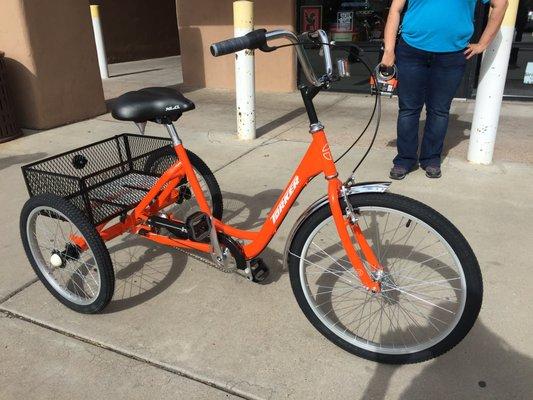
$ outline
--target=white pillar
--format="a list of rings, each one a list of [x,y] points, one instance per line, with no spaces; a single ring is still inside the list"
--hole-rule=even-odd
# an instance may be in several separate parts
[[[514,34],[517,11],[519,0],[509,0],[509,4],[501,27],[499,32],[484,53],[480,70],[480,78],[476,95],[476,101],[467,157],[469,161],[478,164],[490,164],[492,161],[499,120],[501,106],[506,79],[509,60]]]
[[[109,78],[109,75],[105,48],[102,31],[100,20],[99,9],[99,5],[90,5],[93,29],[94,33],[97,52],[97,56],[98,60],[101,78],[105,79]]]
[[[238,138],[245,140],[255,139],[256,135],[255,122],[255,81],[254,52],[249,50],[243,50],[235,54],[235,65],[236,97]],[[234,36],[237,37],[245,35],[254,29],[253,1],[238,0],[233,3],[234,19]]]

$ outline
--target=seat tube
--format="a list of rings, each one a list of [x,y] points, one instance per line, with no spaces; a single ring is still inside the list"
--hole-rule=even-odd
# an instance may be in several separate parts
[[[165,126],[170,136],[174,146],[181,145],[182,143],[177,131],[172,123],[171,122],[166,124],[165,125]]]
[[[211,217],[211,211],[196,175],[196,174],[188,157],[187,153],[177,132],[172,122],[165,125],[173,143],[176,154],[184,169],[186,176],[196,200],[202,212],[206,213]]]

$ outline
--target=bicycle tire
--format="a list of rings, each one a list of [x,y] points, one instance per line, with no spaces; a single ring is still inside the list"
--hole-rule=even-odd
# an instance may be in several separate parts
[[[191,151],[189,150],[185,150],[193,167],[206,183],[211,198],[212,214],[214,218],[221,220],[223,215],[223,203],[221,191],[218,183],[213,173],[201,158]],[[174,149],[171,147],[165,147],[165,148],[149,157],[145,164],[144,171],[148,173],[154,173],[160,175],[164,173],[178,159]],[[184,177],[179,186],[187,184],[187,179]]]
[[[24,204],[20,218],[20,229],[23,246],[31,265],[38,277],[50,293],[63,304],[77,312],[89,314],[101,311],[109,302],[113,296],[115,280],[112,262],[105,244],[94,227],[80,210],[64,199],[52,194],[46,193],[32,197]],[[80,261],[80,255],[69,253],[69,249],[75,249],[70,241],[71,235],[65,234],[66,224],[71,224],[76,230],[76,236],[81,235],[89,247],[82,255],[89,258],[84,261]],[[93,272],[98,274],[99,281],[97,295],[91,290],[91,297],[80,284],[85,286],[85,278],[90,275],[96,284]],[[51,231],[45,231],[44,222],[53,220],[57,224],[62,224],[62,228]],[[64,272],[70,272],[69,265],[78,266],[62,288]],[[41,242],[38,237],[37,228],[38,220],[41,216],[46,218],[40,228],[43,233]],[[62,260],[62,267],[53,267],[52,258],[54,254]],[[53,278],[54,269],[62,278]],[[46,245],[53,247],[47,248],[42,246]],[[94,260],[94,265],[89,261]]]
[[[355,210],[373,209],[384,214],[386,210],[403,215],[411,216],[410,221],[421,221],[421,226],[431,228],[440,235],[452,250],[460,264],[460,268],[463,272],[465,285],[464,304],[460,316],[455,316],[456,323],[446,335],[433,344],[415,351],[416,344],[411,352],[402,349],[400,343],[395,353],[394,345],[390,350],[390,344],[386,349],[383,344],[377,345],[373,343],[376,333],[372,339],[363,339],[355,333],[353,340],[342,335],[341,329],[334,325],[330,324],[328,318],[332,319],[333,317],[324,317],[325,312],[321,311],[309,296],[309,289],[306,287],[311,285],[307,276],[307,267],[303,268],[302,265],[310,264],[306,258],[307,254],[302,253],[312,234],[316,235],[311,240],[318,234],[318,226],[326,226],[327,221],[331,220],[331,212],[328,202],[307,217],[305,221],[301,224],[292,241],[288,257],[288,262],[291,285],[298,304],[309,321],[321,334],[341,348],[355,355],[374,361],[393,364],[403,364],[421,362],[438,356],[448,351],[458,344],[467,334],[474,324],[481,308],[483,287],[481,274],[477,260],[467,241],[455,226],[435,210],[417,201],[399,195],[387,193],[380,194],[372,193],[367,194],[350,195],[349,200]],[[385,307],[396,308],[400,309],[400,299],[407,298],[411,302],[410,296],[422,287],[429,285],[437,286],[438,280],[427,283],[417,283],[403,287],[396,283],[396,287],[391,283],[387,283],[390,287],[387,294],[383,293],[381,301],[380,320],[376,324],[381,329],[381,320]],[[400,323],[396,328],[391,321],[392,334],[409,336],[404,329],[400,329]],[[378,227],[376,245],[372,240],[372,248],[378,247],[379,238],[386,235],[380,236]],[[393,270],[394,266],[387,270],[390,275],[389,282],[394,282]],[[417,327],[415,332],[430,332],[426,327]],[[438,303],[430,297],[422,297],[427,295],[418,294],[419,298],[425,301],[429,299]],[[380,334],[377,339],[391,337],[391,333]],[[430,313],[426,320],[432,324],[436,323]],[[392,301],[387,298],[398,292],[397,300]],[[338,269],[343,275],[345,266],[340,263],[342,259],[338,258],[339,263],[343,268]],[[416,271],[422,268],[424,264],[418,267],[411,266],[410,269]],[[390,320],[394,321],[394,314],[385,313]],[[437,268],[430,266],[428,270],[436,273]],[[366,294],[365,300],[370,296],[370,301],[374,301],[372,295]],[[355,325],[358,333],[361,325],[354,324]],[[321,271],[315,273],[328,275],[328,269],[325,274]],[[443,291],[439,286],[435,292]],[[364,296],[357,292],[354,296]],[[436,306],[444,304],[448,307],[448,303],[440,303]],[[360,289],[354,286],[353,292]],[[333,293],[335,285],[329,290]],[[307,244],[306,253],[311,245]],[[338,282],[341,278],[333,278]],[[398,245],[398,251],[403,249]],[[395,278],[404,280],[403,274],[401,278]],[[457,293],[457,297],[464,295]],[[421,316],[415,315],[417,320]],[[361,317],[359,322],[365,321]],[[418,287],[413,290],[413,285]],[[333,311],[336,316],[338,311]],[[322,251],[316,253],[322,255]],[[344,303],[349,302],[345,298]],[[456,272],[459,274],[459,267]],[[407,347],[404,341],[403,346]],[[413,231],[417,228],[413,226]],[[318,244],[316,247],[322,248]],[[340,292],[342,297],[344,292]],[[412,332],[416,340],[416,335]],[[367,324],[370,326],[372,321]],[[445,311],[437,310],[443,313]],[[377,315],[374,320],[378,319]],[[372,331],[370,330],[368,337]]]

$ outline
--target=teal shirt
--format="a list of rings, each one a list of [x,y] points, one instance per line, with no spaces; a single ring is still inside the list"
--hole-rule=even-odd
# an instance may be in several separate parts
[[[408,0],[408,7],[405,13],[402,25],[402,38],[411,46],[423,50],[433,52],[448,52],[459,51],[467,47],[474,31],[474,14],[477,0]],[[480,0],[485,4],[490,0]]]

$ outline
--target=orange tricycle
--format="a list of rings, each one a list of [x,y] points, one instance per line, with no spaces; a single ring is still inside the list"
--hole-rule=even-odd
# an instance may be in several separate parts
[[[24,166],[23,173],[30,196],[22,210],[20,221],[21,238],[28,258],[37,275],[52,295],[69,308],[82,313],[100,312],[113,297],[115,280],[112,262],[105,243],[125,233],[131,233],[170,247],[209,254],[215,266],[225,271],[238,271],[255,283],[268,281],[268,267],[259,257],[273,237],[301,192],[315,176],[323,176],[326,192],[301,215],[288,238],[284,256],[294,294],[302,311],[314,327],[336,345],[358,356],[385,363],[410,363],[426,360],[448,351],[463,339],[476,321],[482,302],[482,280],[476,257],[462,234],[442,215],[420,202],[389,192],[389,182],[357,183],[353,175],[345,182],[340,180],[324,129],[316,114],[313,99],[318,93],[343,76],[346,59],[333,64],[327,34],[321,30],[300,35],[284,30],[268,31],[261,29],[240,37],[213,44],[210,49],[215,57],[247,49],[273,51],[270,41],[284,39],[294,46],[308,83],[300,88],[309,119],[310,146],[260,229],[256,231],[241,230],[224,223],[221,191],[213,173],[197,155],[186,149],[173,124],[183,113],[194,109],[195,104],[171,88],[148,88],[124,94],[113,105],[112,114],[116,119],[136,122],[142,134],[123,134]],[[305,46],[320,47],[326,72],[320,77],[316,75],[304,51]],[[144,136],[144,129],[148,120],[165,126],[171,138]],[[348,58],[359,61],[353,45]]]

